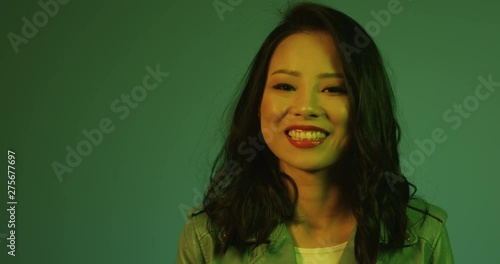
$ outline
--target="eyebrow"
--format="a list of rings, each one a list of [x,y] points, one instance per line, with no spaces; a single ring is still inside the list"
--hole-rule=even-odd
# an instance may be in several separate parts
[[[317,75],[317,78],[344,78],[344,75],[341,73],[322,73]],[[279,73],[287,74],[293,76],[298,77],[302,74],[299,72],[286,69],[281,69],[272,73],[272,75]]]

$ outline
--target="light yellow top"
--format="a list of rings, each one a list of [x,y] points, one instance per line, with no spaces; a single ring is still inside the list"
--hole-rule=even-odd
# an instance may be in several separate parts
[[[295,247],[295,252],[297,264],[321,264],[325,263],[332,264],[338,264],[341,257],[345,247],[347,245],[347,241],[343,243],[335,246],[330,247],[318,248],[303,248]]]

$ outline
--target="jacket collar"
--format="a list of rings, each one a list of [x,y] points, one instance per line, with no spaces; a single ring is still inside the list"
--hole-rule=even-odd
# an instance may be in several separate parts
[[[276,226],[269,237],[270,243],[260,245],[250,253],[250,258],[248,263],[256,264],[267,263],[271,260],[280,260],[280,263],[296,263],[294,241],[292,236],[286,224],[282,223]],[[357,228],[356,224],[347,243],[342,256],[340,260],[339,264],[355,263],[354,244],[354,240]],[[409,222],[407,229],[407,238],[404,243],[405,246],[413,245],[417,242],[418,238],[411,224]],[[388,244],[388,234],[387,229],[382,223],[381,228],[381,234],[380,243],[384,244]],[[255,241],[255,239],[249,239],[248,242]]]
[[[410,222],[409,221],[407,228],[406,235],[406,239],[404,243],[404,246],[409,246],[414,244],[417,243],[418,238],[417,237],[416,233]],[[387,228],[382,224],[381,225],[381,230],[380,243],[384,244],[388,244],[389,240]]]

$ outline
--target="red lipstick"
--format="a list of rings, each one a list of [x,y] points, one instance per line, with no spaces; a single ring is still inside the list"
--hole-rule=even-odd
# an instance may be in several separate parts
[[[317,146],[323,143],[326,138],[327,137],[323,138],[315,140],[310,140],[306,139],[302,140],[293,139],[292,137],[287,134],[291,130],[312,131],[318,131],[323,133],[327,136],[329,135],[329,132],[322,128],[314,126],[306,125],[293,125],[286,128],[285,132],[286,136],[290,143],[296,147],[301,148],[312,148]]]

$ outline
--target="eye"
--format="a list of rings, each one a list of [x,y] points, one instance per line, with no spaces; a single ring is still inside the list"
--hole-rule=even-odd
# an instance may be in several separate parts
[[[346,94],[347,92],[347,90],[343,87],[328,87],[322,90],[325,91],[329,91],[329,93],[339,93]]]
[[[273,86],[274,89],[281,90],[290,91],[294,89],[294,87],[288,84],[284,83],[280,83],[278,84]]]

